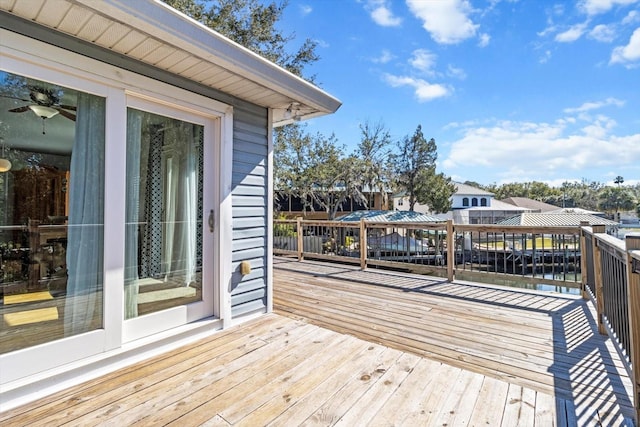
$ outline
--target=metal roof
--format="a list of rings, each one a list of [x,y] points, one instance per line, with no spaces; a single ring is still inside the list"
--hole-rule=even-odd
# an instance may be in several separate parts
[[[602,212],[596,211],[592,211],[580,208],[558,208],[560,209],[552,210],[545,213],[554,214],[565,213],[584,214],[597,215],[595,216],[601,215],[604,213]]]
[[[461,183],[455,183],[456,189],[456,195],[467,195],[488,196],[493,196],[494,194],[490,192],[468,185]]]
[[[273,120],[275,125],[284,124],[296,119],[305,119],[333,113],[340,107],[341,102],[317,87],[170,7],[159,0],[2,0],[0,4],[0,9],[14,15],[167,71],[258,105],[273,109]]]
[[[374,210],[362,210],[352,212],[337,219],[337,221],[346,221],[344,222],[360,221],[363,217],[366,221],[375,222],[443,222],[443,220],[433,216],[411,211],[396,211]]]
[[[504,225],[541,226],[579,226],[581,222],[585,221],[592,225],[618,226],[618,223],[601,217],[587,214],[561,213],[555,213],[551,214],[545,213],[523,213],[500,222],[497,224]]]
[[[559,209],[558,207],[547,203],[532,199],[524,197],[508,197],[501,201],[516,206],[536,211],[543,212],[547,212]]]

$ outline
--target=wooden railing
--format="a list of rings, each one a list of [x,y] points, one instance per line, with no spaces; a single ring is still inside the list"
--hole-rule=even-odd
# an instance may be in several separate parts
[[[534,227],[483,225],[454,225],[452,221],[440,223],[399,222],[351,222],[308,220],[277,220],[274,224],[274,253],[296,255],[299,259],[312,258],[359,264],[362,268],[371,267],[394,268],[443,277],[481,281],[530,287],[552,286],[553,290],[578,292],[581,288],[581,235],[579,227]]]
[[[584,297],[592,300],[596,308],[598,325],[600,333],[609,335],[621,355],[633,384],[633,392],[636,415],[636,424],[640,418],[640,234],[628,234],[624,241],[605,234],[602,225],[592,227],[583,227],[582,231],[585,241],[590,242],[591,248],[586,257],[586,265],[591,265],[584,289]]]
[[[604,226],[537,227],[487,225],[457,225],[450,221],[443,223],[404,223],[317,221],[298,220],[278,220],[274,222],[274,254],[294,255],[299,259],[312,258],[357,264],[362,268],[372,267],[395,268],[413,272],[445,277],[450,281],[461,279],[522,286],[539,289],[552,286],[551,290],[573,292],[582,292],[583,297],[592,300],[596,308],[600,333],[609,335],[619,350],[634,386],[634,402],[637,422],[640,417],[640,234],[631,234],[623,241],[605,234]]]

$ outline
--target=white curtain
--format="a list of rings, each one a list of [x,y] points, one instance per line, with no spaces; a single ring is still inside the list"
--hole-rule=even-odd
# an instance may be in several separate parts
[[[183,274],[182,280],[185,286],[196,280],[197,246],[198,192],[198,178],[199,158],[198,154],[199,134],[199,127],[185,122],[180,122],[165,134],[166,154],[164,161],[164,225],[163,263],[165,278],[170,274]]]
[[[105,105],[104,99],[86,94],[78,93],[74,146],[72,150],[70,170],[67,259],[68,277],[64,317],[65,337],[102,327],[103,244],[104,199],[104,183]]]
[[[140,208],[140,188],[141,146],[143,113],[137,110],[128,109],[127,116],[127,153],[126,164],[127,176],[126,199],[126,230],[125,253],[125,319],[137,317],[138,313],[137,300],[139,289],[138,281],[139,277],[139,234]]]

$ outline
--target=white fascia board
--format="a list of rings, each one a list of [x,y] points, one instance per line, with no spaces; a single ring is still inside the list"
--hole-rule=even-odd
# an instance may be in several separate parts
[[[97,2],[93,0],[74,0],[78,3],[99,14],[116,20],[124,25],[140,31],[227,69],[231,72],[255,82],[304,104],[328,114],[335,112],[342,105],[339,100],[310,83],[260,56],[158,0],[104,0]],[[282,108],[282,106],[268,106],[274,108]]]

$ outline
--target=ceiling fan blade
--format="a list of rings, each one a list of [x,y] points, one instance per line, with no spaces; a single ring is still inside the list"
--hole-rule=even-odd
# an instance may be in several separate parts
[[[9,112],[20,113],[25,112],[29,110],[29,106],[22,106],[24,107],[20,107],[8,110]]]
[[[76,106],[68,105],[59,105],[58,107],[68,110],[75,111],[77,110]]]
[[[13,99],[25,102],[31,102],[31,100],[19,97],[8,95],[0,94],[0,97],[9,99]]]
[[[77,120],[76,119],[76,116],[73,114],[59,108],[56,108],[56,109],[59,113],[61,115],[73,121]]]

